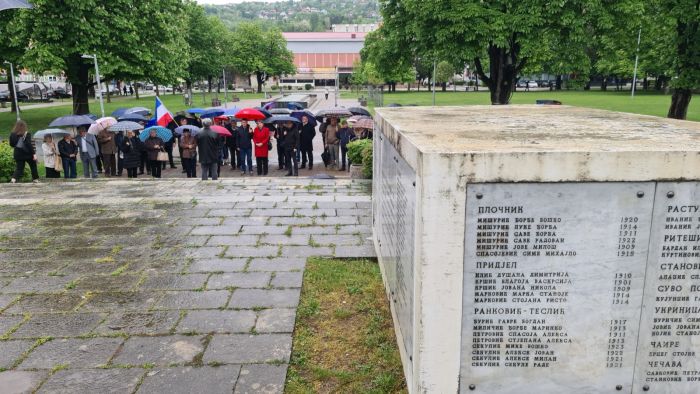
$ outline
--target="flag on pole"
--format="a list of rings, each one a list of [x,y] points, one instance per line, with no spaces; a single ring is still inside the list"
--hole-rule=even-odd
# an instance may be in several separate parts
[[[171,122],[175,122],[173,117],[171,114],[163,104],[157,96],[155,99],[156,107],[155,116],[157,124],[158,125],[163,127],[167,127]]]

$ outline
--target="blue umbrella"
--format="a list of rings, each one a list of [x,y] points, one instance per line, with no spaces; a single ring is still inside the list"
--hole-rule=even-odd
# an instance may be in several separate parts
[[[187,109],[187,112],[191,114],[200,114],[205,111],[205,109],[199,108],[191,108]]]
[[[112,112],[112,116],[116,118],[118,118],[123,115],[124,115],[127,110],[127,108],[119,108]]]
[[[146,128],[154,126],[157,126],[157,120],[154,116],[153,118],[149,119],[145,126]]]
[[[145,142],[147,138],[149,138],[151,131],[156,131],[158,137],[162,139],[165,142],[169,141],[173,136],[172,132],[168,129],[164,127],[158,126],[153,126],[148,128],[147,128],[142,131],[139,136],[140,139]]]
[[[314,114],[307,110],[302,110],[298,111],[292,111],[291,116],[296,118],[300,120],[303,116],[307,116],[309,123],[310,124],[314,127],[316,126],[318,122],[317,121],[314,115]]]
[[[242,109],[234,106],[233,108],[229,108],[225,110],[224,111],[223,115],[226,116],[234,117],[236,113],[240,111]]]
[[[86,125],[90,125],[96,122],[92,119],[83,115],[67,115],[69,116],[64,116],[54,119],[49,125],[49,127],[76,127]]]
[[[300,119],[291,116],[285,115],[275,115],[265,120],[268,123],[281,123],[288,122],[301,123]]]
[[[142,122],[146,122],[150,119],[142,115],[135,113],[131,113],[133,114],[125,114],[117,118],[118,121],[125,121]]]
[[[291,110],[302,110],[304,109],[303,105],[300,104],[296,102],[291,102],[287,104],[287,108]]]
[[[193,136],[197,134],[200,130],[200,128],[196,126],[192,125],[183,125],[185,126],[180,126],[175,129],[175,134],[180,135],[182,135],[185,130],[189,130]]]
[[[226,111],[222,108],[209,108],[200,114],[200,118],[212,118],[223,115]]]
[[[267,118],[272,117],[272,114],[267,110],[261,107],[253,107],[260,112]]]
[[[85,116],[93,120],[97,120],[98,118],[98,116],[94,114],[86,114]]]

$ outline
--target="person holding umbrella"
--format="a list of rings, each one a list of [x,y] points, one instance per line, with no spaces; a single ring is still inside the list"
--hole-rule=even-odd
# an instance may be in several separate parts
[[[298,149],[300,140],[299,131],[298,127],[291,121],[287,121],[281,128],[282,139],[285,152],[285,161],[288,173],[285,176],[298,176],[298,162],[296,158],[296,153]]]
[[[76,140],[80,153],[81,160],[83,164],[83,174],[85,178],[98,178],[96,159],[99,154],[99,145],[94,135],[88,133],[85,125],[78,128],[79,135]]]
[[[161,178],[161,162],[158,161],[158,153],[164,150],[164,143],[162,139],[157,136],[157,132],[154,128],[149,131],[149,135],[145,142],[145,151],[147,152],[148,164],[150,171],[151,176],[155,178]]]
[[[330,122],[325,129],[325,141],[326,147],[330,154],[330,165],[338,169],[339,147],[339,141],[337,135],[339,129],[338,124],[338,117],[331,117]]]
[[[225,145],[229,150],[231,170],[235,170],[237,167],[237,160],[236,158],[237,154],[236,143],[237,129],[235,121],[231,121],[229,118],[225,123],[225,127],[231,134],[231,136],[225,138]]]
[[[116,176],[115,154],[117,153],[117,146],[115,141],[114,134],[106,129],[102,129],[97,135],[97,139],[99,143],[101,152],[104,172],[105,177]]]
[[[313,169],[313,139],[316,134],[315,128],[312,123],[309,122],[308,116],[304,115],[302,118],[302,126],[300,136],[301,165],[300,168],[302,169],[306,168],[307,159],[309,171]]]
[[[10,146],[14,148],[13,156],[16,163],[16,167],[13,175],[11,179],[11,183],[16,183],[17,179],[21,180],[24,175],[25,164],[29,165],[32,175],[32,179],[34,183],[38,183],[39,177],[37,167],[37,159],[35,147],[32,140],[31,135],[28,131],[27,125],[22,119],[16,122],[9,139]]]
[[[182,163],[188,178],[196,177],[197,142],[190,129],[185,129],[179,139],[180,141],[179,146],[181,153]]]
[[[128,178],[137,178],[138,176],[137,171],[141,161],[141,152],[144,148],[143,144],[136,134],[133,130],[128,130],[121,144],[120,149],[124,156],[122,162],[123,162],[123,166],[127,171]]]
[[[212,121],[209,117],[202,120],[203,129],[197,134],[196,139],[199,150],[199,157],[202,174],[202,180],[207,180],[210,175],[212,180],[218,180],[218,171],[219,156],[221,148],[221,138],[216,132],[211,129]]]
[[[57,165],[56,166],[57,160],[60,160],[56,146],[53,141],[53,138],[51,134],[45,134],[42,145],[42,149],[44,156],[44,163],[46,174],[46,178],[61,178],[60,171],[56,169]]]
[[[242,173],[240,174],[245,176],[246,171],[252,176],[252,145],[251,140],[253,136],[252,130],[247,120],[241,120],[241,126],[237,130],[237,150],[239,153],[239,162]]]
[[[78,147],[73,138],[70,134],[66,134],[58,143],[58,149],[62,162],[64,170],[64,179],[73,179],[77,177],[76,170],[77,164]]]
[[[272,132],[275,139],[277,141],[276,146],[278,161],[278,170],[282,170],[286,169],[285,164],[285,155],[284,146],[281,133],[281,127],[273,123],[269,126],[272,127]]]
[[[270,130],[264,125],[263,120],[257,120],[257,126],[253,132],[253,141],[255,145],[255,152],[257,168],[257,175],[268,175],[268,151],[269,153],[268,145],[270,141]]]
[[[353,130],[348,127],[348,123],[346,120],[342,120],[341,127],[336,134],[339,141],[341,156],[341,160],[342,166],[340,171],[345,171],[347,162],[347,152],[348,150],[347,145],[352,141],[356,139],[356,137]]]

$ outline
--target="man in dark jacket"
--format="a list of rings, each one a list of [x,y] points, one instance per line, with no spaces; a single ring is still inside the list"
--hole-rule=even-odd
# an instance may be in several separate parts
[[[285,151],[285,161],[288,172],[287,172],[286,176],[298,176],[298,162],[296,156],[297,151],[299,147],[300,139],[299,128],[292,122],[288,120],[281,128],[281,132],[283,144]]]
[[[237,150],[239,153],[239,162],[242,173],[241,175],[245,175],[246,171],[252,176],[252,143],[253,129],[248,124],[247,120],[242,120],[241,125],[237,130]]]
[[[267,126],[270,127],[271,134],[273,135],[276,141],[276,148],[278,160],[278,169],[281,170],[285,169],[285,154],[283,142],[281,132],[281,125],[271,124]]]
[[[235,170],[236,168],[240,167],[237,163],[237,128],[235,122],[229,121],[225,122],[225,127],[231,134],[231,136],[225,139],[225,143],[228,149],[229,149],[231,170]]]
[[[309,167],[308,165],[309,170],[313,170],[313,139],[316,134],[315,128],[309,121],[308,116],[302,116],[302,127],[300,135],[300,142],[301,160],[302,162],[300,168],[302,169],[306,168],[306,164],[308,159]]]
[[[219,154],[222,146],[220,136],[210,128],[212,120],[207,118],[202,120],[203,128],[200,133],[196,135],[197,141],[197,145],[199,149],[199,156],[202,173],[202,180],[207,180],[210,173],[212,180],[218,180],[218,171]]]

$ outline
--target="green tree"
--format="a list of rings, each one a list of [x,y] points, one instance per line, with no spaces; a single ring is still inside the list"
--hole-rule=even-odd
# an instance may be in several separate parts
[[[15,77],[10,71],[10,67],[4,64],[5,61],[12,62],[16,73],[22,65],[21,61],[26,47],[28,46],[28,32],[23,22],[22,13],[26,13],[29,10],[15,10],[11,9],[0,12],[0,44],[0,68],[5,69],[8,77],[8,89],[10,94],[11,108],[12,113],[17,111],[14,100],[15,94]]]
[[[411,59],[411,51],[401,46],[401,39],[397,36],[386,29],[381,28],[366,35],[364,47],[361,51],[361,57],[362,61],[372,63],[379,75],[389,86],[390,91],[395,91],[397,83],[410,82],[415,81],[415,71]]]
[[[241,23],[234,32],[231,48],[232,58],[232,65],[237,72],[246,75],[255,74],[258,86],[258,93],[262,92],[262,85],[272,76],[280,76],[294,73],[296,69],[293,62],[293,53],[286,48],[286,41],[279,30],[275,29],[265,31],[256,23]]]
[[[488,2],[473,0],[457,1],[387,0],[382,5],[385,26],[406,39],[406,44],[413,48],[415,54],[428,58],[446,60],[453,64],[473,63],[480,78],[490,89],[492,104],[507,104],[510,100],[515,82],[531,57],[539,57],[537,53],[548,49],[537,44],[548,37],[556,37],[564,46],[568,42],[576,42],[585,38],[585,1],[554,3],[542,0],[529,0],[516,2],[501,0]]]
[[[435,82],[441,84],[442,91],[446,91],[446,86],[450,79],[454,76],[455,72],[455,67],[446,61],[439,61],[436,66],[435,78]]]
[[[218,18],[206,16],[203,8],[191,0],[187,0],[185,4],[185,14],[184,18],[186,27],[185,36],[187,47],[191,48],[186,55],[189,59],[185,74],[185,83],[191,98],[191,90],[193,82],[207,79],[211,88],[211,80],[213,76],[223,72],[223,66],[231,64],[233,58],[230,54],[230,46],[232,42],[232,37],[231,33]]]

